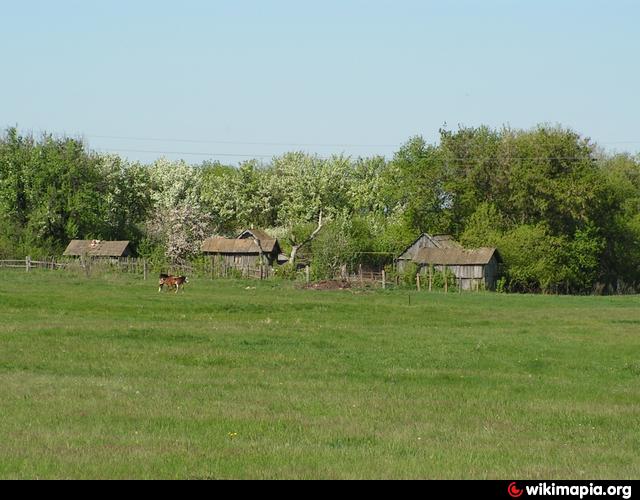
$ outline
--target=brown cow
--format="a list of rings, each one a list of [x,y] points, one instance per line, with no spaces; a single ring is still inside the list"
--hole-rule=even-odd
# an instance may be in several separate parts
[[[159,290],[157,291],[161,292],[163,287],[165,283],[165,279],[169,278],[172,275],[161,273],[159,276]]]
[[[175,293],[177,294],[181,287],[184,288],[184,284],[188,283],[188,277],[184,276],[169,276],[165,277],[161,277],[159,282],[160,286],[159,290],[160,292],[165,284],[169,288],[175,287],[176,291]]]

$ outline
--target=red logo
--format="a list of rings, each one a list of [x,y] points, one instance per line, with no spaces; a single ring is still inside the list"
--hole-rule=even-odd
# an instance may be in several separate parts
[[[508,492],[511,497],[516,498],[520,497],[523,493],[523,490],[517,488],[516,483],[517,482],[513,482],[509,484],[508,488]]]

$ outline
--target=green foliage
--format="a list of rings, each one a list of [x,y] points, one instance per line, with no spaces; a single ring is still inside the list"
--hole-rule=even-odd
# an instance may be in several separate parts
[[[411,261],[406,263],[405,263],[403,271],[400,275],[402,285],[406,287],[412,287],[412,288],[416,286],[416,278],[418,274],[420,269],[418,265]]]
[[[446,281],[448,291],[457,291],[458,287],[458,281],[454,273],[448,268],[444,274],[442,271],[433,269],[432,278],[432,288],[435,290],[445,290],[445,283]],[[429,284],[428,283],[428,270],[427,274],[423,276],[425,279],[425,283]]]
[[[59,255],[70,239],[126,239],[152,261],[192,259],[198,256],[201,240],[213,234],[236,236],[243,227],[271,228],[286,253],[311,235],[321,211],[327,223],[314,243],[301,248],[298,259],[311,263],[316,277],[327,277],[338,272],[343,265],[353,271],[359,265],[379,268],[389,264],[421,232],[453,234],[465,247],[496,246],[504,260],[503,271],[507,290],[584,293],[599,290],[614,292],[621,288],[640,287],[640,158],[629,155],[602,155],[593,143],[571,130],[557,126],[542,125],[530,130],[461,127],[456,131],[441,130],[439,144],[430,144],[416,136],[400,147],[390,162],[381,157],[353,159],[340,154],[327,159],[301,152],[286,153],[267,163],[248,160],[237,168],[211,161],[195,167],[182,161],[157,160],[150,166],[132,165],[117,156],[92,153],[78,139],[22,136],[12,127],[0,139],[0,254],[13,257]]]
[[[71,239],[136,239],[140,234],[137,224],[145,217],[149,202],[144,184],[144,173],[113,156],[100,156],[86,151],[81,141],[67,138],[59,140],[45,134],[39,142],[29,136],[25,137],[19,135],[16,129],[9,129],[0,140],[0,216],[13,228],[9,231],[14,239],[14,253],[23,254],[26,249],[33,255],[46,255],[59,254]]]
[[[312,243],[312,250],[311,271],[314,279],[331,279],[340,273],[340,267],[346,264],[347,268],[352,268],[357,257],[358,245],[358,230],[363,229],[346,215],[341,215],[326,225]]]
[[[414,137],[404,145],[400,149],[395,155],[387,175],[389,184],[395,195],[395,205],[403,207],[404,215],[409,226],[420,232],[430,231],[437,232],[450,232],[452,228],[451,211],[453,201],[447,188],[447,179],[444,174],[445,163],[441,149],[427,144],[421,137]]]
[[[151,238],[145,237],[147,238],[142,239],[138,246],[138,253],[139,257],[146,259],[150,270],[157,273],[166,272],[170,264],[170,260],[167,256],[164,246]]]
[[[479,205],[474,213],[469,218],[464,230],[459,239],[460,243],[467,248],[472,248],[492,246],[498,245],[506,224],[502,215],[494,205],[490,203],[484,202]]]
[[[298,272],[296,268],[292,265],[287,263],[283,265],[275,267],[274,270],[274,277],[285,280],[289,280],[294,281],[298,276]]]

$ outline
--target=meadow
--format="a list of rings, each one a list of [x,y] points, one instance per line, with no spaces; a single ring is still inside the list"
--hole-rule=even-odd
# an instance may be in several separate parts
[[[640,296],[591,297],[400,291],[306,290],[285,282],[193,279],[181,294],[158,293],[155,281],[119,275],[88,278],[56,272],[6,272],[0,295],[0,478],[179,478],[184,479],[401,478],[637,478],[640,474]]]

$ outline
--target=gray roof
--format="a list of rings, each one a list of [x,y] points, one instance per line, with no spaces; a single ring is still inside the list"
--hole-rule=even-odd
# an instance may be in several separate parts
[[[452,235],[444,234],[438,234],[431,237],[432,241],[434,241],[439,248],[462,248],[462,245],[455,240]]]
[[[85,255],[89,256],[110,257],[120,257],[125,256],[130,253],[129,245],[130,241],[114,241],[92,240],[72,240],[67,247],[63,255],[68,256],[80,256]]]
[[[259,229],[244,229],[237,238],[242,238],[247,236],[251,234],[257,239],[261,241],[273,240],[274,238],[264,231]]]
[[[484,247],[475,249],[451,248],[420,248],[412,260],[419,264],[446,265],[487,265],[495,255],[498,262],[502,261],[497,249]]]
[[[238,239],[231,239],[218,236],[214,236],[204,241],[201,248],[202,252],[209,253],[234,254],[254,254],[258,255],[260,251],[258,246],[252,238]],[[260,244],[264,253],[271,253],[275,250],[280,251],[278,243],[276,239],[260,240]]]
[[[414,254],[419,248],[414,248],[423,238],[429,241],[435,248],[463,248],[451,235],[445,234],[431,235],[427,233],[421,233],[398,257],[399,260],[411,260],[414,258]]]

